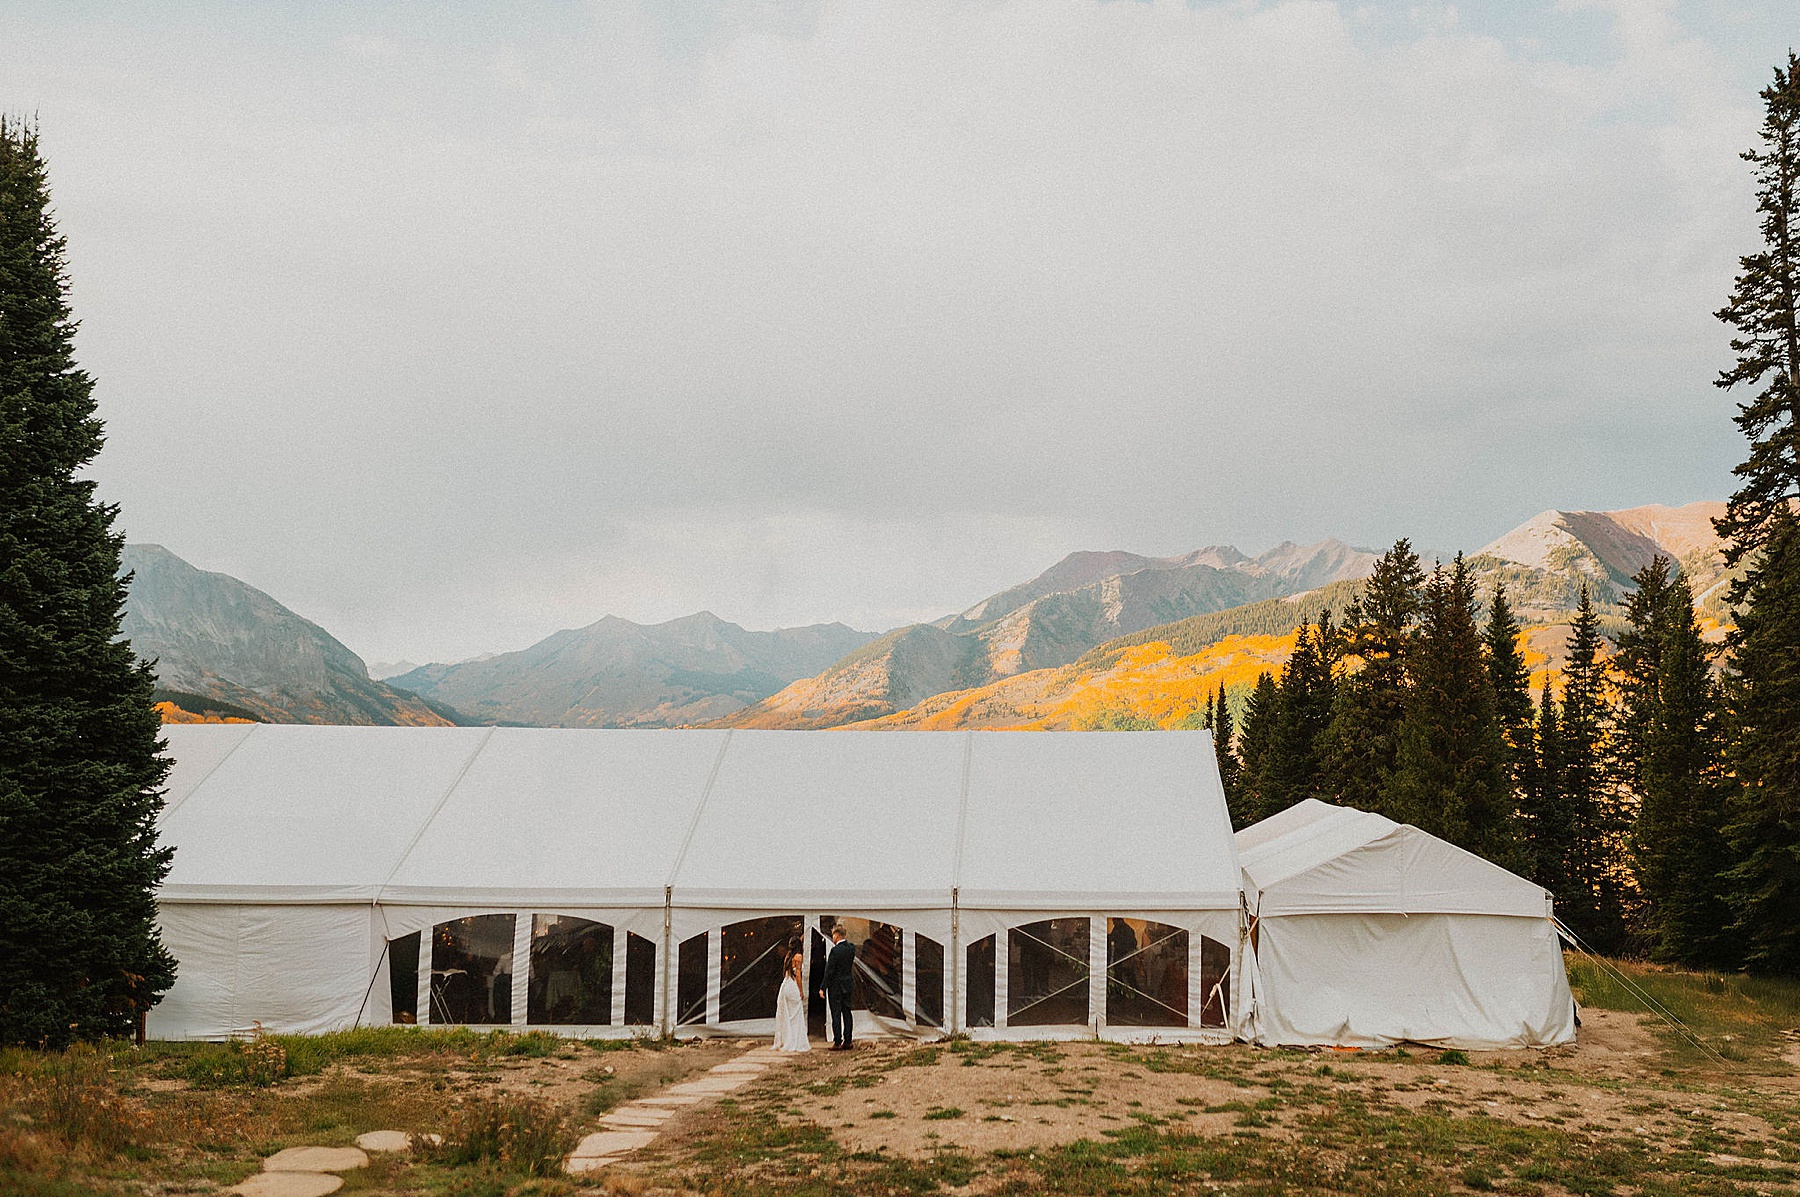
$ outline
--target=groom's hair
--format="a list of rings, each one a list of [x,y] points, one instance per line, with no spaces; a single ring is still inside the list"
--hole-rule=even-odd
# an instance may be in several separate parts
[[[838,924],[833,927],[832,934],[832,939],[837,940],[845,938],[846,932],[842,924]]]

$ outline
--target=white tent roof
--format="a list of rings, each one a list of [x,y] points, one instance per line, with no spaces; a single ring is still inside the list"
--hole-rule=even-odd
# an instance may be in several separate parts
[[[661,905],[667,885],[677,906],[784,908],[945,906],[960,885],[963,905],[1014,908],[1235,908],[1238,864],[1208,733],[850,733],[176,725],[165,728],[175,762],[160,831],[178,849],[163,900],[618,906]]]
[[[1309,799],[1237,833],[1237,842],[1246,898],[1258,917],[1327,913],[1463,913],[1544,918],[1550,911],[1548,891],[1501,867],[1412,826],[1400,824],[1379,815]]]

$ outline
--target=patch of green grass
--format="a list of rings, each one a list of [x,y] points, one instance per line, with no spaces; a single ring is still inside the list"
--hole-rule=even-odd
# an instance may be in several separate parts
[[[944,1050],[958,1057],[963,1064],[968,1065],[995,1062],[1005,1063],[1014,1061],[1029,1060],[1052,1065],[1061,1061],[1061,1044],[1045,1041],[1009,1042],[979,1042],[954,1038],[944,1043]]]
[[[1646,1024],[1660,1034],[1671,1062],[1679,1068],[1720,1066],[1714,1052],[1736,1070],[1766,1075],[1789,1075],[1793,1070],[1781,1056],[1787,1044],[1783,1032],[1800,1027],[1800,980],[1668,970],[1630,962],[1609,961],[1604,969],[1585,958],[1568,958],[1569,981],[1579,1002],[1588,1007],[1645,1014]],[[1710,1052],[1694,1045],[1663,1021],[1635,988],[1697,1036]]]
[[[1448,1066],[1455,1065],[1465,1066],[1470,1064],[1470,1058],[1465,1051],[1458,1049],[1452,1049],[1441,1052],[1435,1063]]]
[[[905,1067],[931,1066],[938,1063],[945,1049],[940,1044],[912,1048],[887,1063],[885,1067],[890,1070]]]
[[[962,1118],[965,1112],[957,1106],[933,1108],[921,1117],[926,1121],[953,1120]]]

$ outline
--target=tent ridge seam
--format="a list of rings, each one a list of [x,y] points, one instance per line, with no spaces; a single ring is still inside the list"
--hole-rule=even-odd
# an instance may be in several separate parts
[[[719,749],[698,800],[694,812],[668,876],[665,889],[672,891],[680,873],[715,785],[731,742],[734,729],[726,729]]]
[[[491,740],[498,727],[489,727],[484,735],[421,824],[378,887],[370,904],[378,906],[385,890],[464,779],[476,760]]]
[[[235,752],[255,734],[256,729],[265,725],[255,722],[236,743],[210,768],[201,777],[181,798],[171,805],[166,805],[161,814],[161,818],[166,818],[186,803]]]

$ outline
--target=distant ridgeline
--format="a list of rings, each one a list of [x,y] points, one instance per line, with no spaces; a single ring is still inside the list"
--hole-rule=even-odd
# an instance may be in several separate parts
[[[1084,654],[1074,664],[1079,668],[1099,671],[1113,666],[1128,648],[1154,643],[1166,643],[1175,656],[1195,655],[1232,636],[1283,637],[1304,622],[1316,621],[1324,610],[1340,617],[1348,604],[1362,593],[1364,581],[1349,578],[1294,597],[1265,600],[1152,628],[1110,640]]]
[[[136,571],[125,627],[141,654],[155,659],[168,717],[303,722],[655,727],[704,725],[779,728],[1186,726],[1223,686],[1235,710],[1261,671],[1280,671],[1298,627],[1328,609],[1338,620],[1359,591],[1376,553],[1330,540],[1307,546],[1284,544],[1254,559],[1226,545],[1161,559],[1120,552],[1076,552],[1038,576],[944,618],[875,635],[836,624],[752,632],[705,612],[653,626],[611,617],[551,636],[531,648],[453,664],[428,664],[382,682],[371,680],[360,658],[316,625],[234,578],[200,571],[158,546],[127,546],[125,564]],[[1536,677],[1561,668],[1567,624],[1582,586],[1589,587],[1603,632],[1618,634],[1633,575],[1659,553],[1678,564],[1714,637],[1723,633],[1727,576],[1710,522],[1722,503],[1605,512],[1543,512],[1468,557],[1482,600],[1502,581],[1523,624],[1525,657]]]

